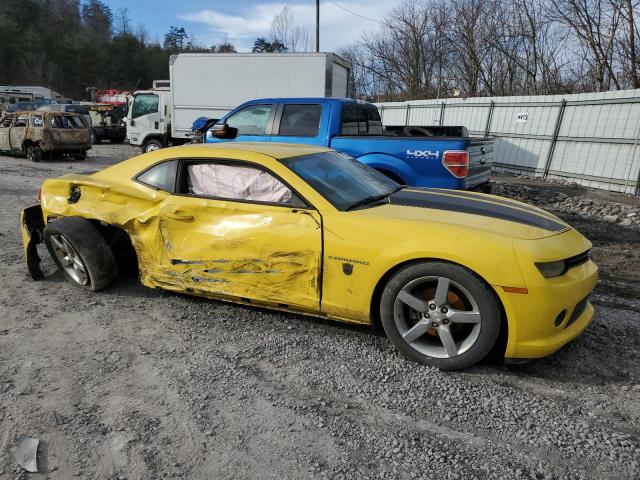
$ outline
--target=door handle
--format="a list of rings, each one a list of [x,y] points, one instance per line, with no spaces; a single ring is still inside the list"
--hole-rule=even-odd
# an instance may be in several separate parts
[[[194,216],[192,215],[173,213],[166,213],[167,217],[175,220],[184,221],[190,221],[194,220]]]

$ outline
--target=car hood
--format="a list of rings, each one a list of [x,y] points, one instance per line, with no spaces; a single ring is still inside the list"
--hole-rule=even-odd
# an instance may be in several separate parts
[[[490,232],[503,236],[522,239],[534,239],[552,236],[567,231],[571,227],[553,215],[539,208],[507,198],[473,192],[436,189],[405,188],[389,197],[389,203],[380,207],[361,210],[365,215],[400,220],[422,221],[431,224],[436,223],[453,225]]]

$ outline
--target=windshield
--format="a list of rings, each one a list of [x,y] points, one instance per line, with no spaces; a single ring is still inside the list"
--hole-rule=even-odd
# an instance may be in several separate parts
[[[158,95],[154,94],[139,94],[134,97],[132,108],[132,113],[131,117],[134,119],[139,117],[145,115],[158,112],[159,104],[159,99]]]
[[[324,152],[315,154],[285,159],[281,162],[298,175],[339,210],[345,210],[357,203],[369,198],[385,196],[399,189],[400,185],[368,166],[363,164],[349,156],[338,152]]]

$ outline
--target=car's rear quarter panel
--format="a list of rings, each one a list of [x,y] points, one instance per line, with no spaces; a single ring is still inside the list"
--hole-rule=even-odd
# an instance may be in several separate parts
[[[444,150],[466,150],[469,140],[460,138],[456,139],[450,138],[392,137],[375,136],[367,137],[353,137],[346,136],[332,138],[331,147],[352,156],[377,169],[382,169],[386,166],[394,173],[399,176],[403,183],[415,186],[460,189],[465,187],[464,179],[454,177],[444,166],[442,162]],[[398,163],[385,160],[385,155],[395,158]]]

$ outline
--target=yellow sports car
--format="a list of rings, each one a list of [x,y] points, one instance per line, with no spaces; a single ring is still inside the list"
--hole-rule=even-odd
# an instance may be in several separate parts
[[[403,187],[350,157],[325,148],[269,143],[230,143],[169,148],[135,157],[91,175],[69,175],[44,181],[39,204],[22,211],[22,231],[27,262],[32,278],[43,279],[36,245],[43,241],[63,275],[72,285],[97,291],[129,271],[138,272],[143,285],[224,300],[363,324],[380,322],[392,343],[405,355],[419,362],[449,370],[471,366],[496,350],[509,359],[541,357],[552,353],[581,333],[590,323],[595,312],[587,299],[597,280],[597,266],[589,259],[590,242],[558,218],[540,209],[508,199],[472,192]]]

